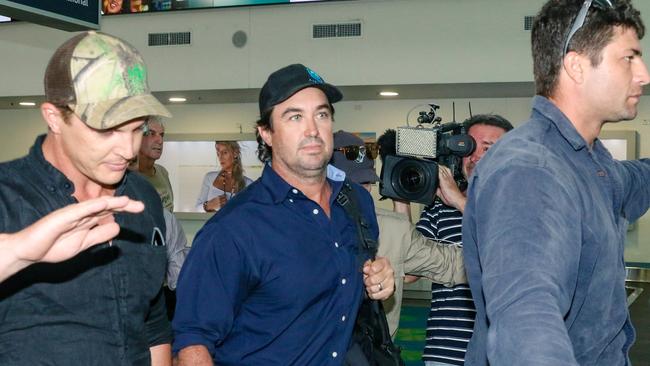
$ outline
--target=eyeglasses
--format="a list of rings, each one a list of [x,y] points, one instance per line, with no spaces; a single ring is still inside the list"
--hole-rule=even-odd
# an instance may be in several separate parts
[[[377,157],[379,149],[377,143],[373,142],[367,142],[362,146],[352,145],[336,148],[335,147],[334,151],[340,151],[343,153],[347,160],[354,161],[358,163],[363,162],[365,157],[367,157],[374,160]]]
[[[580,10],[571,27],[565,42],[564,47],[564,51],[563,55],[567,55],[568,47],[569,43],[577,31],[583,26],[586,19],[587,14],[592,4],[597,8],[603,10],[610,9],[614,9],[613,2],[616,0],[585,0]]]

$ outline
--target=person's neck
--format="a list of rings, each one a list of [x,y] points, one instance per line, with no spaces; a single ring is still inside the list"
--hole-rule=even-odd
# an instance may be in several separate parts
[[[584,103],[569,94],[569,92],[557,93],[555,95],[548,98],[568,119],[574,127],[578,133],[585,141],[590,148],[597,137],[600,134],[604,121],[596,115],[594,115],[593,110],[586,107],[587,103]]]
[[[155,160],[146,156],[140,155],[138,159],[138,171],[142,174],[149,177],[153,177],[155,174]]]
[[[330,206],[329,201],[332,193],[331,188],[326,178],[326,170],[323,170],[317,174],[306,176],[300,176],[294,172],[274,164],[272,163],[272,167],[276,173],[292,186],[300,190],[305,196],[319,205],[329,217],[330,213]]]
[[[112,196],[115,192],[115,186],[108,187],[91,180],[76,168],[74,166],[72,162],[63,150],[60,144],[55,141],[55,137],[48,134],[43,143],[42,149],[45,160],[51,164],[62,173],[73,183],[75,191],[73,195],[79,202],[102,196]]]

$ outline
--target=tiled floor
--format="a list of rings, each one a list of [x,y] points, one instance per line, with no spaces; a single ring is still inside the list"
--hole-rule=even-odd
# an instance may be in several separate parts
[[[404,359],[406,366],[423,366],[421,356],[424,345],[426,321],[428,315],[430,302],[429,300],[417,300],[405,299],[403,305],[400,320],[400,325],[396,339],[396,343],[402,348],[402,358]]]

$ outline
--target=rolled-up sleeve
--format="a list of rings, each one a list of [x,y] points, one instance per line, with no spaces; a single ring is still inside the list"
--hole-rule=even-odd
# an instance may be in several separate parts
[[[215,224],[209,224],[198,233],[191,250],[182,268],[177,289],[177,303],[175,315],[172,325],[174,332],[174,342],[173,349],[175,353],[183,348],[193,345],[204,345],[213,357],[215,349],[227,336],[232,329],[234,316],[238,311],[249,288],[251,267],[244,252],[227,231]]]
[[[471,212],[470,221],[464,224],[474,227],[469,233],[464,227],[463,236],[472,235],[471,240],[477,244],[482,274],[482,286],[489,326],[486,343],[488,360],[494,365],[572,365],[576,363],[564,319],[569,310],[577,279],[581,246],[580,227],[580,217],[574,195],[554,177],[553,173],[542,166],[524,166],[510,165],[477,182],[481,188],[473,190],[477,196],[470,195],[466,212]]]

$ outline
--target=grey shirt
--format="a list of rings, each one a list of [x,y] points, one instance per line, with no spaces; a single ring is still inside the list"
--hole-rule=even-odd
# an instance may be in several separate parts
[[[626,274],[623,254],[627,226],[646,212],[650,203],[650,160],[616,162],[598,139],[589,147],[565,115],[548,99],[538,96],[534,100],[531,120],[505,135],[482,158],[471,179],[463,225],[464,254],[470,284],[477,311],[474,333],[465,359],[470,365],[487,365],[487,360],[494,365],[625,365],[635,332],[629,318],[624,283]]]
[[[174,214],[164,209],[164,217],[166,225],[166,235],[167,257],[168,260],[167,267],[166,281],[167,285],[171,290],[175,290],[179,274],[188,252],[190,248],[187,243],[187,240],[185,234],[181,225]]]

